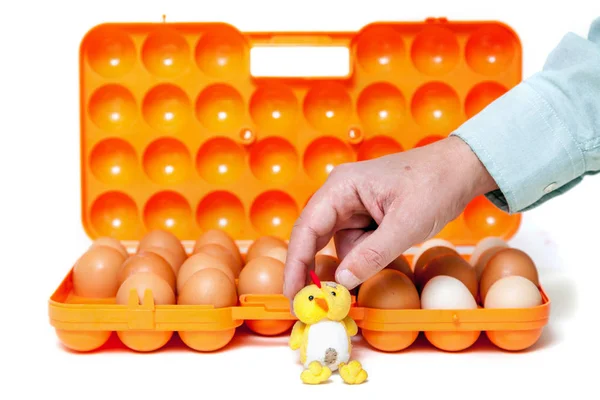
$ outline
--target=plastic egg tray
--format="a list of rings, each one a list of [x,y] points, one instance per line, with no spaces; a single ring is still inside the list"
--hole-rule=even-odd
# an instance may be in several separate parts
[[[78,351],[91,351],[103,347],[114,331],[125,346],[135,351],[148,352],[160,349],[167,344],[176,332],[188,348],[203,352],[214,351],[227,347],[242,323],[257,335],[272,336],[288,333],[296,319],[290,312],[288,299],[281,295],[241,295],[235,307],[220,308],[196,305],[155,305],[151,291],[147,291],[142,303],[133,290],[128,305],[116,305],[114,298],[92,300],[75,296],[72,291],[72,271],[50,298],[50,319],[60,341],[68,348]],[[375,349],[388,352],[399,352],[411,346],[422,331],[431,345],[441,350],[452,352],[458,352],[471,348],[483,333],[498,348],[511,351],[523,350],[535,345],[549,319],[550,301],[544,290],[540,288],[543,303],[539,306],[526,309],[483,309],[480,304],[476,310],[431,310],[417,309],[405,310],[375,309],[357,306],[354,295],[350,315],[356,322],[365,341]],[[412,263],[412,255],[406,255],[407,260]]]
[[[415,148],[442,138],[521,80],[521,45],[513,30],[499,22],[454,22],[441,18],[422,21],[373,23],[356,32],[314,32],[244,33],[224,23],[124,23],[96,25],[83,39],[80,50],[81,190],[83,227],[91,238],[110,235],[132,246],[150,229],[169,230],[187,244],[209,229],[222,229],[242,244],[268,234],[287,239],[302,208],[336,165]],[[191,348],[213,351],[226,345],[243,322],[262,323],[265,334],[293,324],[287,300],[280,296],[241,296],[239,308],[223,309],[195,306],[154,306],[150,300],[140,307],[134,298],[128,307],[73,298],[69,273],[50,300],[50,319],[61,340],[71,348],[90,350],[102,346],[112,331],[128,331],[134,336],[132,349],[153,349],[177,331]],[[522,349],[534,344],[547,320],[549,302],[544,305],[533,310],[479,310],[449,311],[353,309],[352,313],[370,344],[382,350],[399,350],[408,346],[419,331],[438,332],[437,347],[458,350],[484,330],[501,348]],[[347,77],[257,78],[250,74],[250,49],[256,46],[284,45],[346,46],[350,52],[350,73]],[[469,247],[485,236],[511,237],[520,225],[520,215],[506,215],[481,196],[436,236]]]
[[[244,34],[225,24],[116,24],[97,26],[84,38],[81,49],[81,146],[84,225],[90,236],[109,236],[133,242],[150,229],[167,229],[183,239],[195,239],[203,231],[214,228],[225,230],[236,239],[252,240],[264,234],[287,238],[302,208],[336,165],[409,149],[448,135],[453,129],[522,79],[518,38],[506,27],[495,23],[456,23],[432,21],[426,23],[369,25],[358,33]],[[351,50],[351,76],[344,78],[254,78],[250,73],[250,47],[287,43],[291,44],[345,46]],[[471,244],[484,235],[506,236],[515,232],[521,219],[498,211],[484,199],[477,199],[438,235],[460,245]]]

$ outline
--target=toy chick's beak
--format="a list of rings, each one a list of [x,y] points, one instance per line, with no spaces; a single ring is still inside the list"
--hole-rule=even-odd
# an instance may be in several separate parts
[[[330,311],[329,310],[329,307],[327,301],[323,298],[316,298],[315,301],[317,305],[318,306],[326,312]]]

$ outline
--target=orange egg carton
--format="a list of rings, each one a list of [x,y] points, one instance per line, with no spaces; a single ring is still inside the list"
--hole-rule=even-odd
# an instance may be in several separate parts
[[[128,305],[117,305],[114,298],[95,300],[77,297],[72,291],[72,270],[50,298],[50,320],[60,340],[66,347],[78,351],[93,351],[103,346],[114,331],[125,346],[133,350],[144,352],[160,349],[169,341],[175,332],[189,348],[204,352],[218,350],[226,346],[233,338],[237,330],[243,323],[256,334],[268,336],[283,334],[289,331],[296,319],[290,312],[289,300],[281,295],[241,295],[237,306],[224,308],[194,305],[155,305],[151,291],[146,291],[142,302],[133,290]],[[411,346],[422,331],[430,343],[440,350],[455,352],[467,349],[477,341],[483,332],[496,347],[506,350],[515,351],[527,349],[537,342],[549,318],[550,300],[541,287],[542,302],[540,306],[524,309],[484,309],[479,305],[477,309],[459,310],[427,310],[419,309],[403,310],[375,309],[357,306],[354,295],[350,315],[357,323],[366,342],[376,349],[389,352],[401,351]],[[412,255],[406,255],[407,261],[412,262]]]
[[[243,34],[226,24],[111,24],[98,26],[86,35],[81,46],[81,121],[82,207],[84,227],[91,237],[108,236],[134,242],[150,229],[167,229],[183,239],[194,239],[211,228],[223,229],[235,238],[251,240],[267,234],[287,238],[303,206],[325,180],[332,168],[341,163],[369,159],[428,143],[444,136],[521,80],[520,46],[514,32],[496,23],[455,23],[435,20],[422,23],[371,24],[357,33],[263,33]],[[254,78],[249,71],[251,47],[290,44],[294,45],[347,46],[351,53],[351,74],[343,78]],[[481,198],[469,205],[462,216],[446,226],[438,236],[459,245],[470,245],[483,235],[508,236],[516,231],[521,217],[506,215]]]
[[[439,18],[416,22],[386,22],[369,24],[357,32],[312,32],[244,33],[229,24],[217,23],[114,23],[95,26],[82,40],[80,52],[81,189],[83,227],[91,239],[110,235],[133,248],[143,235],[153,229],[168,230],[189,245],[203,232],[212,229],[222,229],[241,244],[268,234],[287,239],[302,208],[336,165],[380,156],[421,146],[442,138],[521,81],[522,47],[516,34],[506,25],[492,21],[457,22]],[[280,296],[242,295],[238,307],[217,309],[206,306],[154,305],[149,292],[142,307],[134,295],[128,306],[114,304],[114,298],[96,303],[72,295],[71,271],[49,300],[50,321],[64,345],[81,351],[99,348],[115,330],[126,345],[142,352],[162,347],[176,331],[189,347],[206,352],[224,347],[243,323],[264,334],[282,333],[294,323],[287,300]],[[532,346],[548,319],[549,301],[545,294],[543,306],[524,310],[378,310],[353,307],[352,312],[366,340],[376,348],[393,352],[408,347],[422,330],[438,348],[455,351],[469,347],[483,331],[501,348],[517,350]],[[254,77],[250,68],[251,48],[282,46],[341,46],[349,49],[349,75],[340,77]],[[509,215],[499,210],[482,196],[467,206],[464,213],[446,226],[436,237],[469,247],[485,236],[512,237],[520,225],[520,215]]]

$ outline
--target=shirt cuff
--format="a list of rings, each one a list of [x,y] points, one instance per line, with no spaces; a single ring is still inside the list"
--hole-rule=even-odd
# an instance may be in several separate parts
[[[569,183],[577,179],[585,172],[585,163],[583,153],[563,121],[558,118],[557,114],[535,89],[535,77],[516,86],[466,122],[452,133],[467,143],[486,168],[498,186],[498,190],[486,194],[487,198],[504,211],[511,213],[520,212],[543,202],[545,197],[550,197],[567,189]]]

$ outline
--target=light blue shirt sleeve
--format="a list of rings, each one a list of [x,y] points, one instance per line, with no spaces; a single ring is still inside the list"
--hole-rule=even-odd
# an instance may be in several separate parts
[[[568,191],[581,182],[586,175],[596,174],[600,169],[600,17],[592,23],[587,39],[569,32],[549,55],[542,70],[520,83],[463,124],[452,134],[461,138],[468,144],[484,165],[497,184],[499,189],[485,195],[499,208],[510,213],[522,212],[537,207],[552,198]]]

